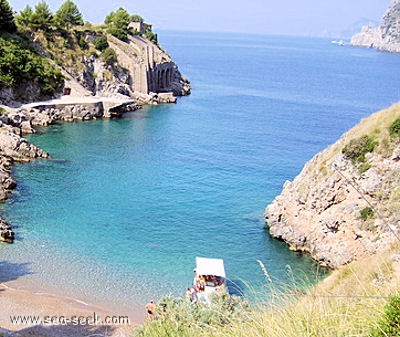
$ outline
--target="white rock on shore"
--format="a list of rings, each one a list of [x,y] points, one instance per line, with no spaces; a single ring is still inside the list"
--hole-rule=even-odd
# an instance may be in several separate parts
[[[353,36],[351,40],[351,45],[355,46],[373,48],[384,51],[393,52],[400,52],[400,0],[393,0],[390,6],[382,19],[380,26],[375,28],[364,26],[361,32]]]

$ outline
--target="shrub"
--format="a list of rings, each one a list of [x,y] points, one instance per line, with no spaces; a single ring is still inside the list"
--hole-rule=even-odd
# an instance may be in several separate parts
[[[365,208],[361,210],[360,215],[361,213],[361,219],[365,221],[368,219],[373,217],[375,213],[373,209],[370,207],[365,207]]]
[[[374,138],[368,135],[365,135],[359,138],[353,139],[343,148],[342,152],[346,158],[352,160],[353,164],[365,162],[365,155],[368,153],[373,151],[375,147],[378,143],[374,139]]]
[[[106,48],[102,54],[103,61],[108,65],[112,65],[116,63],[118,60],[117,61],[117,56],[115,52],[112,48],[108,47],[109,48]]]
[[[107,41],[107,37],[105,36],[102,36],[95,38],[92,42],[96,49],[100,51],[104,51],[105,49],[109,47],[109,45]]]
[[[152,32],[153,31],[148,30],[147,32],[146,30],[145,36],[149,41],[157,45],[158,43],[158,39],[157,34]]]
[[[213,297],[209,305],[201,303],[195,305],[190,303],[189,299],[168,296],[163,298],[157,305],[157,319],[146,322],[140,329],[136,331],[135,337],[154,336],[215,336],[215,331],[227,326],[234,324],[239,325],[245,321],[247,317],[244,313],[249,311],[249,307],[247,302],[238,297],[230,296],[224,292]]]
[[[389,127],[389,132],[391,136],[391,137],[395,138],[396,137],[400,137],[400,118],[397,118]]]
[[[368,170],[372,167],[372,165],[368,163],[363,163],[359,166],[358,170],[359,168],[359,173],[362,174]]]
[[[88,48],[88,44],[86,40],[84,35],[82,34],[77,34],[78,42],[79,47],[83,50],[86,50]]]
[[[133,22],[138,22],[143,23],[144,21],[143,17],[142,17],[138,14],[133,14],[130,19]]]
[[[400,294],[390,298],[384,309],[384,313],[383,316],[379,322],[377,328],[374,328],[370,336],[373,337],[384,337],[388,336],[393,337],[400,337]]]
[[[60,91],[64,82],[64,76],[46,60],[33,52],[28,47],[24,42],[16,39],[8,40],[0,37],[0,87],[21,87],[24,83],[35,82],[41,86],[41,95],[48,97],[52,96],[55,92]]]

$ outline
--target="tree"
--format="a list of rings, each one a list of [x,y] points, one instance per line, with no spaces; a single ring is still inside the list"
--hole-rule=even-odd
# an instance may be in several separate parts
[[[34,13],[32,9],[29,5],[26,5],[26,6],[19,14],[16,18],[16,20],[19,26],[24,29],[27,27],[30,27],[32,22],[33,14]]]
[[[11,33],[14,33],[16,30],[16,26],[15,24],[13,12],[7,0],[0,0],[0,32],[3,31]]]
[[[72,26],[83,26],[84,23],[82,15],[79,10],[77,6],[74,2],[70,0],[66,0],[55,14],[54,19],[55,23],[60,27],[69,29]]]
[[[107,31],[112,35],[123,41],[126,41],[130,32],[129,25],[131,18],[130,14],[126,10],[121,7],[115,12],[110,13],[105,19],[105,23],[107,27]]]
[[[31,20],[31,24],[32,28],[37,30],[40,29],[44,31],[49,31],[54,21],[53,16],[46,2],[42,0],[35,7],[35,11],[32,15]]]
[[[138,14],[133,14],[131,17],[130,21],[133,22],[138,22],[143,23],[144,21],[144,19]]]

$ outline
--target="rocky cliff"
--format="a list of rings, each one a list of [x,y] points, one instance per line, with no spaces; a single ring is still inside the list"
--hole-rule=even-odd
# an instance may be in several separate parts
[[[351,40],[351,45],[356,46],[372,48],[375,48],[379,50],[393,52],[400,52],[400,0],[393,0],[389,8],[383,17],[383,18],[379,27],[373,28],[368,26],[364,26],[361,32],[353,36]]]
[[[136,99],[142,103],[175,102],[174,96],[181,96],[190,94],[191,88],[189,82],[180,72],[168,53],[158,45],[142,36],[132,34],[124,41],[93,27],[61,32],[45,33],[41,31],[33,32],[27,32],[24,41],[31,40],[30,48],[43,58],[52,67],[63,74],[65,79],[64,88],[64,93],[76,97],[94,96],[127,99]],[[0,104],[7,105],[18,105],[17,101],[23,103],[40,100],[41,87],[40,83],[26,81],[12,87],[2,86],[0,81]],[[101,38],[105,46],[100,47],[96,42]],[[58,96],[62,95],[61,88],[57,88]],[[16,41],[22,37],[16,35]],[[7,44],[12,45],[12,38]]]
[[[6,200],[10,192],[16,187],[16,183],[11,174],[11,167],[14,162],[27,162],[35,158],[48,158],[49,154],[46,152],[31,144],[25,139],[21,135],[27,120],[23,115],[12,113],[9,118],[5,113],[0,119],[0,201]],[[14,233],[8,223],[4,220],[0,218],[0,241],[11,243],[14,239]]]
[[[122,41],[108,34],[107,38],[110,46],[116,55],[116,62],[112,64],[108,64],[101,58],[93,54],[89,56],[84,56],[82,61],[84,66],[81,71],[69,71],[71,76],[67,76],[67,81],[66,86],[70,86],[70,82],[75,80],[85,89],[93,95],[106,97],[125,96],[128,98],[144,98],[149,95],[156,98],[166,96],[162,94],[169,93],[175,96],[181,96],[188,95],[191,89],[188,80],[180,74],[177,66],[165,50],[143,37],[136,35],[130,35],[127,41]],[[88,33],[87,40],[89,41],[97,37]],[[71,94],[74,95],[76,89],[76,81]]]
[[[400,104],[371,115],[345,134],[335,143],[312,158],[305,166],[299,175],[291,182],[287,181],[284,185],[282,193],[266,208],[265,217],[270,234],[277,239],[285,241],[292,250],[310,253],[315,260],[328,267],[335,268],[387,248],[394,240],[399,240],[400,218],[400,134],[393,133],[393,129],[400,133]],[[392,132],[390,136],[389,127]]]
[[[37,100],[42,97],[43,83],[31,79],[31,73],[22,73],[24,81],[9,81],[15,84],[7,86],[3,77],[0,83],[0,201],[6,200],[9,194],[16,186],[16,182],[11,176],[11,167],[14,162],[26,162],[34,158],[46,158],[50,155],[29,143],[21,136],[35,132],[35,126],[45,126],[61,121],[89,120],[99,118],[117,116],[125,112],[135,110],[144,104],[172,103],[176,101],[175,96],[189,95],[191,88],[188,80],[182,76],[176,65],[166,51],[157,44],[139,35],[131,34],[124,42],[95,28],[78,30],[47,32],[45,35],[42,31],[30,32],[23,41],[30,47],[27,58],[31,63],[44,64],[43,69],[47,67],[57,69],[57,75],[61,82],[65,79],[64,85],[57,86],[52,93],[57,92],[61,96],[60,88],[64,87],[64,96],[60,99],[22,105],[22,103]],[[14,233],[6,220],[0,219],[0,241],[11,243],[14,239]],[[5,45],[8,51],[15,47],[14,39],[21,40],[21,35],[7,35],[7,39],[0,35],[0,46]],[[93,41],[101,37],[106,47],[100,48]],[[18,51],[25,56],[21,46]],[[51,71],[47,77],[52,77]],[[10,66],[15,68],[15,63]]]

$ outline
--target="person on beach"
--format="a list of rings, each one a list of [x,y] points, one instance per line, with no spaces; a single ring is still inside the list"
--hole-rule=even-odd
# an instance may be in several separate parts
[[[196,290],[193,288],[187,288],[186,297],[186,298],[190,300],[191,304],[197,304],[198,302],[198,298]]]
[[[155,304],[153,300],[150,301],[150,302],[146,304],[145,309],[147,316],[148,319],[153,319],[157,316],[155,316],[156,312],[156,308]]]

